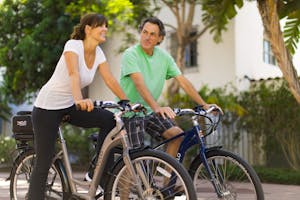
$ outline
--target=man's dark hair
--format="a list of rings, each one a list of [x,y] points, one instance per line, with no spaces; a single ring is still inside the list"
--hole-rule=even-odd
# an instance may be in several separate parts
[[[139,34],[142,30],[144,26],[147,22],[158,25],[159,29],[159,35],[164,37],[166,34],[165,28],[164,25],[161,20],[156,17],[151,17],[147,18],[140,24],[138,28],[139,32]]]

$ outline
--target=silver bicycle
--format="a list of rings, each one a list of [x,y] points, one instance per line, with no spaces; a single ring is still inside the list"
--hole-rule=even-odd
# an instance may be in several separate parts
[[[53,159],[52,165],[49,171],[46,189],[46,199],[103,199],[107,200],[132,199],[142,199],[146,200],[159,199],[181,199],[192,200],[197,199],[193,183],[188,173],[182,165],[172,157],[161,151],[148,148],[142,145],[134,148],[129,139],[130,135],[124,127],[123,116],[129,112],[142,112],[144,109],[139,103],[131,106],[127,103],[117,103],[109,101],[95,101],[95,109],[114,109],[116,123],[116,127],[106,137],[98,157],[94,172],[93,179],[89,182],[83,180],[83,177],[75,177],[73,173],[68,155],[67,146],[61,130],[58,133],[59,137],[58,142],[60,149]],[[29,180],[35,157],[34,149],[32,147],[33,137],[28,137],[19,133],[16,138],[19,155],[15,160],[10,177],[10,191],[11,199],[18,200],[25,199],[28,190]],[[122,150],[122,154],[115,162],[113,166],[110,166],[108,172],[104,171],[107,159],[111,150],[118,147]],[[102,186],[104,190],[104,195],[99,190],[100,179],[106,184]]]

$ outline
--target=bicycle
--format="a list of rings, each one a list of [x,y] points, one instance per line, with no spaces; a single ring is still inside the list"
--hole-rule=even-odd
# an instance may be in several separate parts
[[[101,178],[105,179],[104,192],[104,199],[172,199],[179,198],[192,200],[196,199],[196,194],[190,177],[184,167],[173,158],[163,152],[142,146],[132,149],[133,144],[129,142],[130,133],[125,130],[122,117],[125,113],[132,112],[142,112],[144,108],[138,104],[131,106],[126,102],[117,103],[109,101],[95,101],[95,109],[113,109],[117,110],[115,113],[116,126],[107,136],[99,153],[93,177],[91,182],[80,180],[73,176],[72,169],[68,155],[66,142],[60,128],[58,134],[58,142],[61,149],[55,155],[48,175],[46,191],[46,195],[47,199],[100,199],[100,195],[96,192]],[[19,154],[14,163],[10,177],[10,191],[11,199],[17,200],[25,198],[28,188],[29,179],[35,156],[34,150],[30,143],[34,142],[33,133],[31,138],[26,136],[20,132],[16,134],[17,147]],[[122,146],[122,155],[109,170],[109,173],[104,173],[105,163],[111,149]],[[31,113],[26,113],[27,117]],[[180,187],[180,191],[176,189]]]
[[[193,109],[173,109],[177,116],[191,116],[192,128],[176,136],[161,142],[153,147],[155,149],[159,149],[169,142],[179,137],[183,137],[183,140],[179,148],[176,159],[181,163],[183,162],[186,152],[193,146],[198,145],[197,149],[198,153],[194,158],[187,168],[192,179],[199,198],[204,199],[252,199],[263,200],[264,196],[263,189],[259,178],[255,171],[244,159],[237,155],[221,148],[223,146],[215,146],[208,148],[205,142],[205,137],[213,133],[217,128],[222,116],[220,112],[217,108],[213,107],[206,111],[202,107],[198,106]],[[199,119],[202,118],[202,123],[199,123]]]

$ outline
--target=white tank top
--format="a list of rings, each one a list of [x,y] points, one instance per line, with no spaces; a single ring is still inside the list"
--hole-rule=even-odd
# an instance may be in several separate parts
[[[88,86],[93,80],[95,74],[99,65],[100,64],[105,62],[106,58],[101,48],[98,45],[96,49],[96,54],[95,61],[91,69],[87,67],[84,59],[84,55],[83,40],[68,40],[65,45],[64,50],[57,64],[54,72],[52,76],[48,81],[41,89],[34,104],[35,106],[43,109],[54,110],[67,108],[73,105],[74,101],[72,93],[70,79],[64,56],[64,52],[71,51],[77,54],[78,56],[79,69],[81,88]]]

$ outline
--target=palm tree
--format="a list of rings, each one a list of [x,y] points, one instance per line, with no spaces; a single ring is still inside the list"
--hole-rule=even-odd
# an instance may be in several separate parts
[[[300,104],[300,84],[297,73],[293,65],[292,61],[292,57],[290,52],[294,52],[295,45],[291,46],[298,37],[299,39],[300,12],[299,8],[298,6],[298,10],[294,10],[296,2],[300,6],[299,1],[287,1],[284,4],[283,1],[269,0],[258,0],[257,2],[266,34],[270,42],[272,49],[277,61],[278,65],[280,68],[286,81],[288,82],[290,90],[299,104]],[[288,18],[288,28],[286,28],[286,36],[289,37],[288,43],[290,50],[287,47],[284,42],[283,34],[280,28],[279,20],[279,16],[280,12],[284,17],[287,16]],[[296,31],[299,35],[295,35],[295,39],[293,41],[293,35]]]

